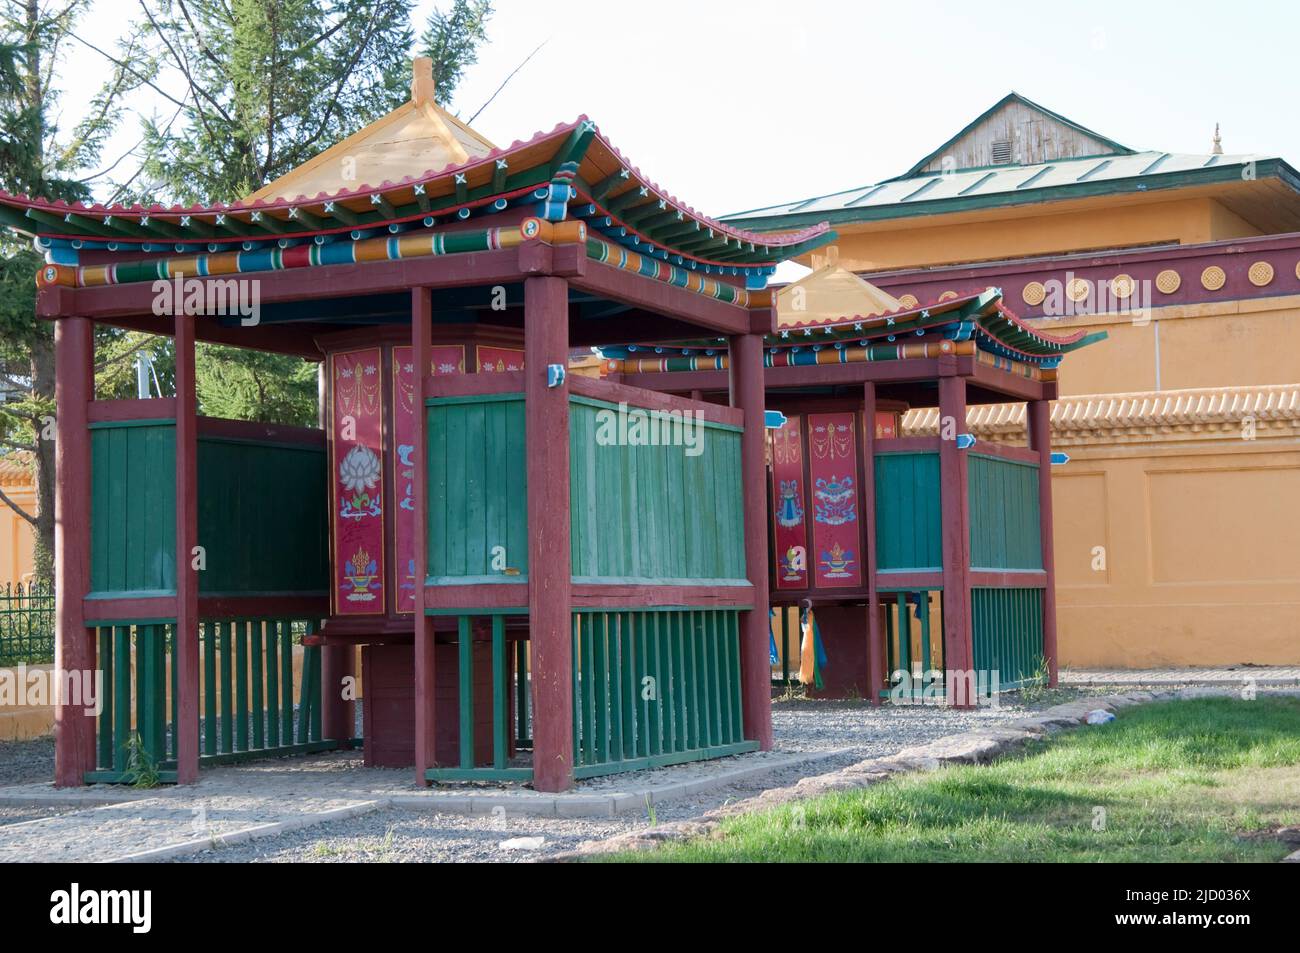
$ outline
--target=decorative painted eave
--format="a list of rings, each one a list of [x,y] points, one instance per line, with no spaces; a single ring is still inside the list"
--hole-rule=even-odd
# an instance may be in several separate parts
[[[883,314],[853,315],[831,323],[801,328],[785,328],[764,336],[769,353],[851,349],[876,344],[911,344],[973,341],[979,350],[1015,362],[1043,368],[1055,368],[1064,354],[1107,337],[1105,332],[1076,332],[1066,335],[1048,334],[1028,326],[1002,303],[1000,289],[990,288],[980,293],[953,297],[929,304],[903,307]],[[602,348],[602,355],[611,359],[715,356],[725,350],[725,345],[707,341],[693,341],[672,345],[630,345]],[[941,353],[953,353],[952,349],[939,347]]]
[[[1248,425],[1256,436],[1300,436],[1300,384],[1244,386],[1065,397],[1053,403],[1051,418],[1055,436],[1075,443],[1130,438],[1146,440],[1161,436],[1191,438],[1221,435],[1238,441]],[[968,408],[967,420],[972,433],[988,438],[1023,440],[1025,425],[1024,403],[979,405]],[[903,420],[904,435],[932,435],[937,432],[939,415],[936,408],[909,410]]]
[[[230,248],[286,247],[402,232],[501,211],[513,205],[535,206],[546,219],[574,217],[584,220],[594,233],[639,254],[708,273],[750,276],[767,273],[777,264],[834,240],[826,222],[784,233],[759,233],[724,224],[695,210],[655,183],[622,155],[586,116],[497,149],[440,111],[426,109],[424,124],[447,131],[443,150],[425,150],[426,156],[468,156],[466,145],[483,154],[384,181],[287,198],[281,193],[295,183],[334,181],[319,174],[319,156],[244,201],[184,206],[71,203],[0,192],[0,224],[50,243],[128,251],[214,252]],[[371,146],[393,139],[392,123],[415,120],[399,109],[339,145],[356,140]]]

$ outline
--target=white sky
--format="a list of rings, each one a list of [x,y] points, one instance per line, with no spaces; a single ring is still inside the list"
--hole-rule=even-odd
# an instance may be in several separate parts
[[[1300,162],[1300,75],[1295,54],[1300,8],[1293,0],[1256,0],[1250,3],[1050,0],[999,2],[932,0],[910,3],[750,0],[609,0],[498,0],[489,43],[463,83],[454,108],[467,118],[543,38],[549,42],[474,124],[500,146],[586,113],[642,172],[690,205],[712,216],[867,184],[903,171],[1012,89],[1130,147],[1208,153],[1215,121],[1221,122],[1225,152],[1259,152]],[[74,49],[60,70],[66,126],[109,71],[94,54]],[[132,0],[100,0],[80,28],[102,45],[139,9]],[[133,126],[122,131],[105,155],[114,159],[139,137]],[[422,0],[416,25],[435,3]]]

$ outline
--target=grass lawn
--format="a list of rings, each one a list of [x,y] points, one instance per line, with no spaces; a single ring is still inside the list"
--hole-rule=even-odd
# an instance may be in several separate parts
[[[1300,825],[1300,698],[1260,698],[1255,701],[1209,699],[1146,705],[1128,709],[1107,725],[1082,727],[1030,745],[1024,752],[987,766],[955,767],[901,778],[858,791],[838,793],[728,820],[718,836],[608,858],[618,860],[691,862],[916,861],[1107,861],[1136,862],[1277,861],[1298,848],[1273,835],[1279,827]],[[1094,829],[1099,807],[1105,811],[1103,829]]]

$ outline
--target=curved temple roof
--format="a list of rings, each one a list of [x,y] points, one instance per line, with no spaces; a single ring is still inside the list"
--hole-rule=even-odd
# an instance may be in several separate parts
[[[848,363],[850,352],[879,345],[897,345],[897,349],[881,351],[882,357],[903,356],[908,346],[931,345],[915,356],[957,352],[959,343],[971,342],[959,350],[976,349],[1002,361],[1045,369],[1057,368],[1064,354],[1105,338],[1107,333],[1078,331],[1065,335],[1047,334],[1028,325],[1003,304],[1000,288],[989,288],[984,291],[912,307],[872,308],[869,313],[846,314],[832,321],[801,327],[781,327],[765,337],[765,345],[772,354],[786,354],[795,363]],[[616,359],[697,358],[692,362],[674,362],[665,369],[683,370],[702,369],[698,358],[725,354],[725,345],[695,340],[678,345],[635,345],[601,348],[603,356]]]
[[[561,200],[568,215],[585,219],[591,229],[641,254],[692,267],[756,268],[770,266],[829,242],[834,236],[825,222],[791,232],[762,234],[723,224],[700,213],[657,185],[626,159],[586,116],[499,149],[433,103],[431,83],[418,60],[411,101],[247,198],[236,203],[184,206],[69,203],[0,192],[0,225],[45,239],[98,243],[113,250],[176,245],[176,251],[213,251],[265,241],[287,244],[387,230],[392,233],[504,208],[511,202],[552,202],[552,217],[560,217]]]

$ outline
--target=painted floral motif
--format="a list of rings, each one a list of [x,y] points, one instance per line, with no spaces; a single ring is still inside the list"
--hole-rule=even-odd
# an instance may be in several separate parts
[[[378,456],[366,446],[354,446],[339,464],[340,483],[352,495],[351,499],[344,499],[340,512],[340,518],[359,520],[368,516],[377,516],[381,513],[379,495],[371,493],[377,489],[381,473],[381,464]]]
[[[833,475],[829,480],[820,478],[815,481],[814,497],[816,501],[814,518],[816,522],[827,525],[836,526],[856,521],[856,491],[853,478],[849,476],[838,477]]]

